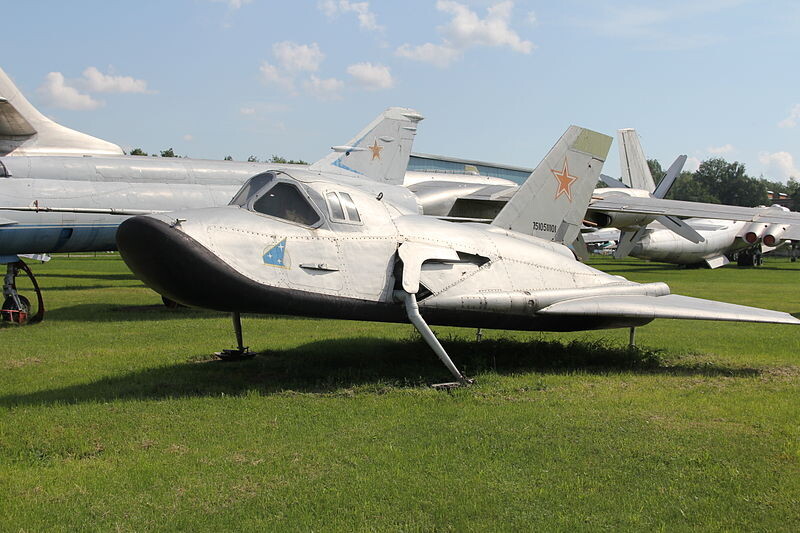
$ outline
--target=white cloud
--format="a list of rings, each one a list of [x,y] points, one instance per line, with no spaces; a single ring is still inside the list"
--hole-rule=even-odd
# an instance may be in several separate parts
[[[146,81],[127,76],[116,76],[109,74],[104,74],[95,67],[91,66],[84,70],[82,84],[89,92],[116,93],[147,93],[153,91],[148,91]]]
[[[279,63],[286,71],[293,72],[303,71],[314,72],[318,70],[320,64],[325,57],[319,48],[317,42],[310,45],[300,45],[296,43],[288,41],[273,44],[273,53]]]
[[[252,117],[289,111],[291,109],[286,104],[270,102],[254,102],[240,108],[239,113],[244,116]]]
[[[759,161],[765,168],[767,174],[780,180],[786,180],[790,177],[800,178],[800,171],[796,166],[792,155],[787,152],[776,152],[774,153],[764,152],[759,153]]]
[[[249,3],[253,0],[212,0],[212,2],[221,3],[227,3],[230,10],[237,10],[241,8],[245,4]]]
[[[374,64],[367,62],[363,62],[351,65],[347,69],[347,73],[354,77],[365,89],[371,90],[388,89],[393,87],[395,82],[388,67],[380,64]]]
[[[800,120],[800,104],[795,104],[791,109],[789,115],[777,125],[782,128],[793,128],[797,126],[798,120]]]
[[[508,26],[512,14],[513,2],[505,1],[488,7],[486,19],[481,19],[466,6],[452,0],[438,0],[437,9],[452,14],[453,18],[449,24],[442,29],[445,36],[462,49],[473,45],[494,46],[506,46],[518,52],[526,54],[532,52],[534,47],[532,42],[521,39],[518,34]]]
[[[193,135],[189,134],[185,134],[183,137],[183,140],[190,142],[194,140],[194,139]]]
[[[410,59],[423,62],[428,63],[441,68],[447,67],[462,56],[462,51],[455,48],[448,44],[438,45],[431,43],[426,43],[422,45],[414,46],[407,44],[402,44],[396,51],[396,55]]]
[[[602,35],[639,41],[641,48],[656,50],[686,50],[704,47],[725,40],[726,36],[705,32],[688,33],[687,28],[695,27],[707,17],[718,17],[720,13],[742,4],[746,0],[685,0],[659,4],[659,7],[640,6],[633,3],[609,3],[601,7],[602,13],[585,15],[582,19],[576,19],[574,25],[588,28]]]
[[[437,10],[452,15],[450,22],[438,28],[442,38],[442,44],[427,43],[416,46],[404,43],[395,51],[398,56],[429,63],[444,68],[460,57],[465,50],[473,46],[506,47],[523,54],[530,54],[535,48],[532,42],[522,39],[509,25],[514,5],[512,1],[499,2],[487,8],[486,17],[482,19],[467,6],[452,0],[438,0],[436,4]]]
[[[526,20],[529,25],[534,26],[538,24],[538,18],[535,12],[536,11],[529,11],[526,17]]]
[[[696,157],[688,157],[686,162],[684,166],[684,171],[692,172],[696,172],[699,168],[701,163],[700,159]]]
[[[382,26],[378,25],[376,15],[370,11],[369,2],[351,2],[347,0],[321,0],[318,4],[318,8],[330,18],[334,18],[341,13],[355,13],[358,19],[361,28],[371,31],[378,31],[383,30]]]
[[[708,147],[707,150],[710,154],[719,155],[726,154],[730,153],[734,151],[734,147],[730,144],[726,144],[718,147]]]
[[[341,98],[339,92],[344,86],[344,82],[335,78],[321,79],[314,75],[311,75],[309,79],[304,82],[303,86],[307,92],[322,100],[333,100]]]
[[[77,89],[66,84],[63,74],[59,72],[48,73],[42,86],[36,90],[45,100],[50,106],[72,110],[89,110],[96,109],[105,105],[104,102],[94,99],[88,94],[80,93]]]
[[[264,61],[259,68],[261,74],[262,82],[267,85],[275,85],[289,92],[294,92],[294,82],[292,77],[282,72],[275,66],[265,61]]]

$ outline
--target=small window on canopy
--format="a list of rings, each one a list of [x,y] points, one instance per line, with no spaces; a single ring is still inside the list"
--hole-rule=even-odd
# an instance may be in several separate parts
[[[252,177],[246,181],[242,187],[233,198],[228,205],[237,205],[241,207],[246,207],[252,197],[258,193],[263,191],[266,185],[270,183],[276,176],[270,172],[266,172]]]

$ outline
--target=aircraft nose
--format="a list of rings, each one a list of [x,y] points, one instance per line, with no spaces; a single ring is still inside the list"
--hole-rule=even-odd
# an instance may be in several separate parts
[[[159,219],[148,216],[136,216],[125,221],[120,225],[117,234],[117,245],[122,258],[138,279],[163,296],[187,306],[201,307],[223,311],[234,311],[237,304],[231,297],[222,279],[226,278],[228,267],[199,242],[177,228]]]
[[[147,216],[137,216],[126,220],[119,226],[116,237],[118,249],[123,259],[135,276],[151,288],[162,295],[185,304],[183,298],[189,285],[198,281],[196,280],[189,282],[184,278],[191,277],[186,271],[187,266],[185,258],[190,247],[192,239],[163,221]]]

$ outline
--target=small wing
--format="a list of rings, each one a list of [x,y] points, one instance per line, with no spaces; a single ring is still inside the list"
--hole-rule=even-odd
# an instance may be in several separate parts
[[[622,195],[611,195],[591,201],[589,209],[594,211],[639,214],[656,216],[665,215],[684,217],[701,218],[787,224],[800,224],[800,213],[767,208],[754,208],[714,204]]]
[[[676,180],[679,176],[687,159],[687,155],[680,155],[673,163],[668,170],[664,177],[653,192],[653,196],[657,198],[665,198]]]
[[[169,211],[159,210],[129,209],[121,208],[91,208],[69,207],[26,206],[8,207],[3,206],[0,210],[30,212],[45,212],[66,213],[89,214],[102,214],[111,215],[132,216],[165,213]],[[16,224],[16,221],[0,218],[0,225]]]
[[[678,295],[651,296],[639,295],[610,295],[575,299],[558,302],[537,311],[537,314],[569,316],[642,318],[647,319],[664,318],[681,319],[756,322],[788,324],[800,324],[800,320],[787,313]]]
[[[409,160],[414,137],[417,130],[417,124],[424,118],[417,111],[408,108],[390,107],[382,113],[345,145],[333,146],[330,154],[311,165],[310,169],[326,172],[353,174],[369,179],[380,182],[402,185]]]
[[[0,226],[5,226],[17,224],[18,222],[14,220],[2,217],[0,217]]]
[[[623,182],[605,174],[601,174],[599,180],[609,187],[613,188],[617,188],[621,189],[630,188],[627,184]]]

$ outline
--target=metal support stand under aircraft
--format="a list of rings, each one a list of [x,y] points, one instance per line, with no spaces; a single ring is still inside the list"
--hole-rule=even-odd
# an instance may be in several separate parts
[[[629,348],[635,348],[636,346],[635,341],[636,329],[635,327],[631,327],[629,333]]]
[[[20,260],[8,264],[3,284],[3,300],[1,313],[3,322],[9,322],[21,325],[28,324],[34,324],[42,321],[45,309],[41,292],[36,279],[30,269],[24,261]],[[37,297],[37,311],[31,316],[31,305],[29,300],[18,292],[16,285],[16,278],[22,270],[30,279]]]
[[[474,380],[468,378],[461,373],[452,361],[447,353],[423,318],[420,313],[415,294],[409,293],[405,293],[404,298],[404,302],[408,318],[427,343],[457,380],[459,385],[468,385],[474,383]],[[433,386],[439,388],[451,388],[456,384],[450,383],[444,383]]]
[[[233,349],[224,349],[220,352],[216,352],[215,354],[220,360],[227,361],[235,361],[253,358],[257,353],[249,351],[249,347],[243,346],[243,339],[241,321],[239,312],[232,312],[232,321],[237,343],[237,348]]]

